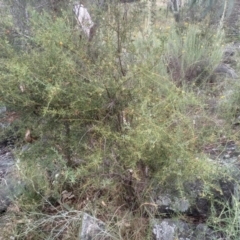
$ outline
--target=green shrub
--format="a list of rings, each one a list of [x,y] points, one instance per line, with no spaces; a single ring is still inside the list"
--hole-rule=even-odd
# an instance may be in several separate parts
[[[209,88],[209,81],[211,84],[214,80],[214,76],[213,72],[220,62],[222,57],[222,40],[223,38],[222,33],[218,33],[215,31],[211,32],[204,30],[204,26],[200,25],[189,25],[187,22],[182,30],[180,27],[179,31],[172,30],[169,35],[167,48],[166,53],[166,63],[170,74],[173,81],[182,86],[187,84],[188,85],[196,85],[202,88]]]
[[[125,211],[141,211],[140,206],[151,194],[151,181],[166,184],[170,181],[180,186],[186,180],[194,179],[197,175],[208,180],[213,171],[208,161],[198,158],[203,142],[210,138],[217,139],[216,129],[211,129],[214,123],[204,122],[207,118],[202,103],[191,89],[185,92],[186,73],[202,61],[207,62],[207,72],[201,80],[203,83],[210,76],[212,70],[219,60],[219,48],[213,46],[217,37],[212,35],[211,41],[202,36],[196,26],[190,27],[181,34],[174,30],[169,33],[156,31],[153,26],[152,32],[146,36],[137,28],[130,28],[132,17],[128,22],[115,13],[98,29],[98,34],[91,43],[78,37],[79,33],[74,30],[72,18],[66,12],[62,12],[62,16],[54,17],[47,13],[33,12],[30,24],[31,34],[22,49],[16,51],[13,44],[6,38],[1,39],[0,49],[7,57],[1,57],[0,99],[7,108],[20,113],[21,123],[18,128],[23,138],[28,129],[36,139],[25,151],[15,150],[19,160],[19,169],[25,179],[29,195],[24,194],[20,200],[25,211],[39,210],[39,206],[43,206],[44,210],[54,206],[53,202],[69,210],[69,204],[61,205],[61,195],[64,190],[72,192],[80,205],[79,210],[90,210],[111,219],[118,207],[123,205]],[[180,67],[178,75],[179,79],[171,79],[171,75],[167,72],[170,56],[174,57]],[[199,114],[203,115],[203,123],[196,126],[193,118]],[[109,203],[109,212],[101,207],[102,201]],[[184,83],[183,89],[174,83],[178,80]],[[194,82],[200,75],[191,78]],[[130,41],[135,33],[135,40]],[[182,49],[187,53],[181,53]]]
[[[221,112],[223,118],[224,118],[231,124],[235,124],[237,125],[239,121],[240,110],[239,107],[240,100],[239,96],[239,92],[240,86],[238,82],[235,82],[231,81],[226,89],[220,98],[220,107],[219,111]]]

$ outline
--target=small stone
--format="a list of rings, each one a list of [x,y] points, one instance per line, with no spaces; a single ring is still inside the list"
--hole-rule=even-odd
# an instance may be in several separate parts
[[[6,111],[6,107],[4,106],[2,107],[0,107],[0,114],[7,112]]]
[[[105,223],[98,219],[93,217],[86,213],[84,213],[82,220],[82,226],[81,230],[79,234],[79,240],[87,240],[91,239],[100,240],[104,239],[105,240],[110,240],[109,235],[106,231],[105,228]]]
[[[225,159],[229,159],[230,157],[230,155],[228,154],[226,154],[222,157]]]

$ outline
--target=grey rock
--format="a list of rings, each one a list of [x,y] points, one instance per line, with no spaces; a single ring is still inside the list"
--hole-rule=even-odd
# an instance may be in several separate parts
[[[184,183],[184,190],[187,195],[192,203],[189,212],[194,216],[202,216],[206,217],[209,212],[211,206],[207,199],[202,198],[201,195],[203,191],[204,187],[204,183],[199,179],[198,180]]]
[[[24,184],[20,181],[15,180],[17,179],[4,179],[4,184],[3,182],[0,186],[0,214],[6,211],[8,207],[14,199],[21,195],[24,190]]]
[[[166,195],[164,196],[159,196],[156,202],[159,206],[169,206],[170,205],[172,201],[171,202],[170,196]]]
[[[0,189],[0,214],[6,211],[11,202],[9,198],[7,196],[5,191]]]
[[[225,48],[223,52],[223,58],[229,57],[233,57],[240,49],[240,43],[238,42],[233,42],[235,43],[228,44]]]
[[[182,213],[187,211],[190,207],[190,204],[188,199],[184,199],[184,198],[179,199],[177,198],[174,203],[173,206],[176,211],[181,212],[182,212]]]
[[[190,225],[180,220],[166,219],[163,220],[159,222],[158,223],[156,219],[155,221],[156,221],[153,226],[153,239],[156,240],[172,240],[179,239],[186,240],[190,240],[193,233],[193,232]]]
[[[176,226],[173,224],[169,224],[169,222],[165,220],[159,224],[155,224],[153,228],[154,240],[174,240],[175,230]]]
[[[221,239],[220,236],[219,236],[215,233],[205,224],[200,223],[200,224],[197,225],[193,234],[192,239],[201,240],[212,240],[216,239],[220,240]]]
[[[187,223],[181,220],[166,219],[159,221],[155,219],[153,223],[153,239],[156,240],[173,240],[177,239],[182,240],[213,240],[220,239],[220,236],[219,236],[211,230],[208,226],[204,224],[200,224],[196,225]]]
[[[1,107],[0,108],[0,114],[2,114],[6,112],[6,108],[7,107],[3,106]]]
[[[16,171],[14,159],[12,154],[4,148],[0,148],[0,213],[4,212],[7,208],[13,199],[20,195],[23,191],[24,190],[24,186],[22,182],[20,181],[16,175]]]
[[[79,233],[79,240],[110,240],[110,236],[109,235],[105,229],[105,223],[98,219],[89,215],[90,214],[84,213],[82,219],[82,225],[81,229]]]
[[[13,156],[9,151],[5,151],[4,149],[0,149],[0,169],[5,171],[9,169],[10,167],[14,165],[14,161]]]
[[[218,65],[214,71],[214,73],[224,75],[230,78],[234,79],[238,78],[238,76],[233,68],[226,64],[222,63]]]
[[[189,209],[190,205],[188,199],[180,198],[172,196],[165,194],[167,195],[162,195],[158,196],[157,201],[156,199],[156,203],[158,206],[159,212],[162,213],[179,212],[183,213],[185,212]]]
[[[165,190],[166,194],[162,189],[162,192],[156,194],[157,190],[155,191],[154,202],[158,207],[158,212],[161,216],[170,217],[175,216],[180,213],[196,218],[206,219],[210,216],[212,211],[212,207],[215,207],[215,211],[220,214],[224,209],[224,204],[217,204],[220,202],[224,203],[231,207],[234,199],[240,199],[240,188],[239,190],[238,185],[236,182],[238,178],[240,183],[240,174],[238,169],[236,173],[231,174],[233,180],[226,179],[222,178],[216,179],[213,184],[214,186],[208,189],[209,195],[206,195],[204,188],[204,182],[199,179],[193,181],[185,182],[183,191],[185,197],[182,197],[180,193],[174,190],[170,191],[170,189]],[[208,197],[211,195],[211,198]]]
[[[228,154],[226,154],[222,157],[225,159],[229,159],[230,157],[230,155]]]
[[[195,201],[195,205],[192,206],[191,212],[193,215],[194,216],[208,217],[210,213],[211,209],[211,204],[209,200],[209,199],[202,197],[197,197]]]
[[[1,106],[3,107],[0,107],[0,117],[3,117],[6,112],[6,110],[7,110],[5,106]],[[0,130],[2,127],[2,129],[6,128],[8,124],[6,123],[0,122]]]
[[[236,51],[235,47],[231,46],[227,46],[224,50],[223,57],[226,58],[234,56]]]

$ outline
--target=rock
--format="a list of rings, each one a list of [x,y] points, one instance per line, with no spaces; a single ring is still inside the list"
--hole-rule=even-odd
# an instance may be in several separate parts
[[[175,211],[182,212],[182,213],[187,211],[189,209],[190,205],[189,201],[187,200],[189,199],[182,199],[184,198],[179,199],[177,198],[174,203],[173,206],[175,210]]]
[[[228,57],[232,57],[237,54],[240,49],[240,43],[238,42],[234,42],[229,44],[228,44],[223,51],[223,57],[224,59]]]
[[[1,149],[0,147],[0,213],[4,213],[11,202],[12,198],[13,199],[21,194],[24,188],[23,182],[19,181],[18,176],[16,176],[16,171],[15,164],[13,156],[7,149],[2,147]]]
[[[189,209],[190,205],[188,200],[183,198],[174,197],[166,194],[167,195],[161,195],[157,197],[156,204],[158,205],[158,209],[160,213],[170,214],[175,212],[178,213],[183,213],[187,211]]]
[[[239,53],[240,48],[239,47],[239,43],[237,42],[233,42],[235,43],[228,44],[223,51],[223,63],[230,64],[232,65],[230,66],[236,66],[237,64],[237,57]]]
[[[3,189],[4,190],[0,189],[0,214],[4,213],[7,209],[11,202],[7,195],[6,196],[6,191]]]
[[[223,240],[220,236],[219,234],[213,233],[215,232],[211,229],[205,224],[200,223],[200,224],[197,225],[194,229],[194,231],[191,239],[194,240],[194,239],[209,240],[214,240],[218,239],[219,240]]]
[[[214,233],[211,229],[204,224],[200,224],[196,225],[187,223],[181,220],[166,219],[159,221],[155,219],[153,225],[153,239],[156,240],[177,240],[175,239],[184,240],[198,240],[196,239],[207,240],[220,239],[218,235]]]
[[[153,197],[155,203],[158,207],[158,211],[160,215],[164,215],[168,217],[172,215],[177,215],[175,214],[183,213],[187,215],[193,215],[197,217],[206,217],[209,211],[210,207],[210,203],[209,203],[200,197],[204,187],[203,182],[199,180],[197,180],[190,182],[184,182],[184,198],[178,191],[174,191],[174,189],[168,189],[160,193],[155,189],[155,197]]]
[[[192,205],[189,214],[194,216],[195,217],[199,217],[204,218],[208,217],[211,213],[211,202],[206,197],[202,197],[198,196],[195,200],[195,205]]]
[[[234,79],[238,78],[238,76],[233,68],[228,65],[228,64],[221,63],[215,68],[214,73],[224,75],[230,78]]]
[[[202,220],[200,221],[205,221],[212,213],[213,206],[215,209],[216,214],[220,214],[221,212],[226,210],[224,206],[228,206],[231,208],[234,199],[239,199],[239,190],[237,182],[236,183],[237,179],[240,179],[240,175],[239,170],[236,172],[232,172],[230,179],[224,178],[220,178],[213,181],[211,187],[206,186],[208,189],[206,193],[204,183],[202,180],[198,179],[194,181],[185,182],[183,185],[183,191],[181,194],[177,191],[174,190],[172,185],[171,189],[162,190],[159,194],[155,189],[155,198],[153,195],[154,202],[158,207],[158,214],[167,218],[176,216],[180,213],[185,216],[193,218],[197,221]],[[185,197],[183,197],[183,192],[184,194]],[[229,180],[234,179],[236,180]]]
[[[154,224],[153,230],[154,238],[155,236],[154,240],[174,240],[175,236],[174,237],[175,233],[176,225],[168,222],[172,220],[165,220],[158,224]]]
[[[0,114],[2,114],[6,112],[6,107],[4,106],[2,107],[0,107]]]
[[[5,179],[5,183],[0,185],[0,214],[5,212],[10,204],[11,204],[12,200],[16,198],[20,195],[21,195],[24,189],[24,185],[22,182],[18,181],[15,180],[17,179]]]
[[[170,206],[171,202],[172,202],[170,198],[170,196],[166,195],[164,196],[159,196],[156,202],[159,206]]]
[[[3,106],[1,107],[0,108],[0,118],[2,118],[6,112],[6,108],[7,107]],[[0,130],[1,128],[4,129],[5,128],[7,124],[1,121],[0,122]]]
[[[215,207],[215,211],[220,214],[224,209],[224,205],[220,204],[217,203],[221,202],[230,207],[233,197],[235,198],[238,196],[234,196],[234,193],[237,192],[235,182],[226,179],[220,178],[221,179],[216,179],[212,186],[208,191],[209,197],[211,194],[211,201],[208,196],[204,196],[204,183],[199,180],[194,181],[196,182],[191,182],[185,183],[184,188],[185,186],[185,193],[188,193],[189,197],[189,198],[192,203],[189,209],[191,210],[187,212],[187,215],[190,215],[194,217],[201,218],[205,219],[211,215],[211,210],[213,206]],[[234,175],[233,178],[234,180]]]
[[[232,67],[236,67],[237,63],[237,53],[239,53],[239,43],[231,43],[233,44],[228,44],[223,51],[223,53],[222,62],[218,65],[214,71],[214,73],[222,75],[224,75],[227,77],[234,79],[238,78],[238,76],[236,72]]]
[[[204,189],[204,185],[201,180],[197,179],[197,180],[190,182],[184,182],[184,197],[182,197],[182,194],[177,191],[166,189],[167,195],[164,191],[160,193],[155,192],[155,198],[155,203],[158,207],[158,212],[160,215],[164,215],[168,217],[179,214],[180,213],[198,218],[205,218],[209,215],[211,208],[211,204],[209,199],[201,197]]]
[[[90,214],[84,213],[82,219],[82,225],[81,229],[79,233],[79,240],[109,240],[111,239],[109,234],[106,232],[105,228],[105,223],[98,219],[89,215]]]
[[[4,212],[5,212],[11,201],[10,202],[9,191],[10,191],[9,187],[9,178],[8,180],[6,179],[9,173],[10,175],[13,170],[13,168],[14,162],[12,154],[3,146],[0,146],[0,214]],[[0,107],[0,115],[4,115],[4,114],[6,111],[6,107]],[[7,125],[1,122],[0,124],[0,128],[5,128],[6,126]]]

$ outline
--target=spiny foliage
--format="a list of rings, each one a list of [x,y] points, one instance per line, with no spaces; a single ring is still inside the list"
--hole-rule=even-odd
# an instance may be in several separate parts
[[[16,50],[12,36],[7,32],[13,25],[9,19],[7,24],[2,26],[6,33],[0,40],[1,57],[0,94],[1,102],[9,109],[19,113],[20,122],[18,131],[22,140],[26,131],[30,129],[36,140],[23,151],[19,150],[16,154],[20,160],[20,170],[25,178],[28,194],[22,195],[22,208],[27,211],[31,210],[38,211],[39,206],[57,206],[63,190],[72,191],[80,203],[78,210],[97,211],[109,220],[119,206],[124,206],[123,210],[141,214],[141,205],[152,191],[150,181],[166,184],[170,181],[178,184],[195,177],[210,178],[209,173],[213,171],[204,160],[200,161],[196,158],[204,140],[218,137],[217,129],[211,130],[211,124],[204,112],[203,104],[196,98],[194,90],[185,91],[184,86],[180,87],[170,78],[166,64],[166,58],[171,54],[179,61],[185,72],[185,66],[196,62],[205,57],[217,61],[219,52],[214,48],[213,54],[207,57],[201,47],[202,39],[193,28],[186,28],[186,39],[174,29],[172,32],[155,30],[150,33],[144,30],[133,21],[137,15],[134,11],[127,19],[123,18],[118,8],[112,5],[108,8],[115,14],[102,13],[103,24],[99,26],[98,32],[91,43],[83,37],[79,39],[79,32],[75,28],[73,19],[68,11],[63,11],[58,17],[45,12],[39,13],[32,10],[28,35],[22,35],[24,44]],[[96,208],[95,203],[109,202],[109,210]],[[202,113],[202,123],[196,124],[195,117]],[[202,47],[209,49],[216,42],[210,42]],[[179,55],[182,46],[188,54]],[[94,203],[89,205],[83,202],[89,201]],[[20,146],[25,143],[19,141]]]

